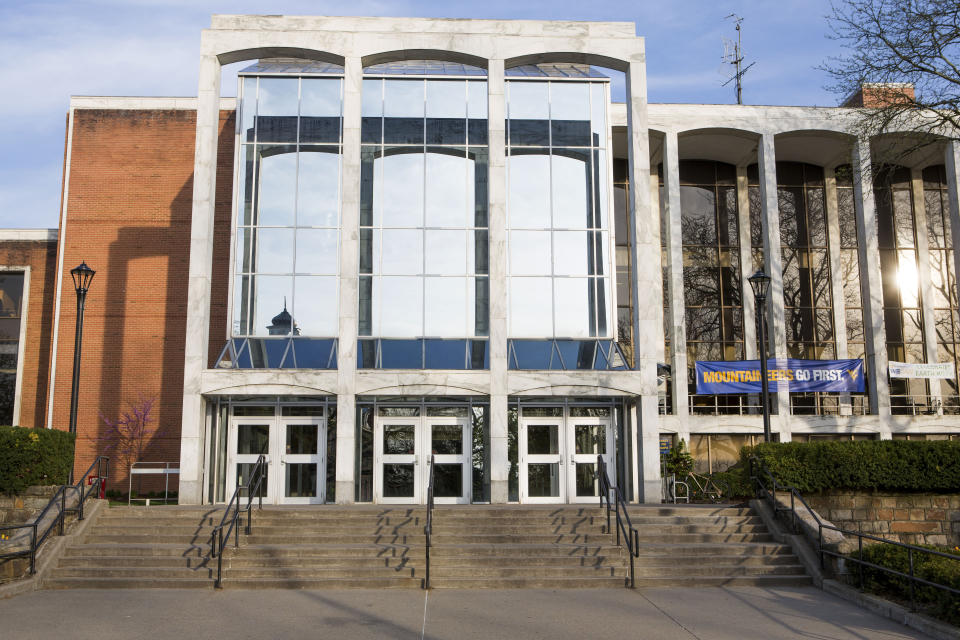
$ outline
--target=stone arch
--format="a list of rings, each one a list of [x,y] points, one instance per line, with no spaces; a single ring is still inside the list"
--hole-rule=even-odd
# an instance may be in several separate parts
[[[521,55],[506,59],[504,63],[506,69],[519,66],[543,63],[569,63],[593,65],[610,68],[622,72],[627,72],[630,65],[629,61],[601,54],[586,52],[539,52]]]
[[[855,137],[849,134],[838,131],[821,129],[802,129],[779,132],[775,135],[776,155],[777,161],[796,162],[815,165],[826,168],[831,168],[850,163]]]
[[[344,56],[325,51],[295,47],[284,47],[280,46],[274,47],[267,46],[261,47],[236,50],[218,53],[216,56],[221,65],[251,60],[273,57],[284,57],[320,61],[338,65],[342,67],[345,63]]]
[[[486,58],[467,53],[452,50],[432,49],[402,49],[375,53],[366,55],[361,58],[361,63],[364,68],[377,64],[408,60],[434,60],[448,62],[460,63],[484,69],[488,69],[488,62]]]
[[[707,160],[726,163],[736,166],[744,166],[756,162],[760,134],[749,129],[719,128],[698,128],[678,132],[678,155],[680,160]]]

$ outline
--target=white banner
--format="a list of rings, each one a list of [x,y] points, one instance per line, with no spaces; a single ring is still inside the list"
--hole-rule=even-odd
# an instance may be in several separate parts
[[[889,375],[893,378],[912,378],[935,379],[954,379],[954,366],[952,362],[940,363],[905,363],[893,361],[889,361]]]

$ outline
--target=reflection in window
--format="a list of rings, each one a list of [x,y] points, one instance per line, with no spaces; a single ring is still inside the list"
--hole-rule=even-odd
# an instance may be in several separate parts
[[[509,331],[512,338],[575,338],[608,337],[613,333],[611,265],[612,261],[607,198],[608,188],[606,106],[609,99],[606,80],[593,82],[507,81],[508,143],[507,173],[508,177]],[[629,308],[629,297],[623,302]]]
[[[938,347],[937,361],[942,362],[953,362],[956,367],[958,353],[957,346],[960,341],[960,331],[954,269],[948,189],[944,164],[925,168],[922,173],[928,244],[933,313]],[[958,397],[957,378],[941,380],[940,387],[944,412],[954,414],[960,412],[960,401]]]
[[[904,167],[878,167],[874,184],[883,295],[883,304],[888,358],[894,361],[914,363],[926,362],[918,276],[914,207],[910,171]],[[914,413],[914,404],[927,402],[927,380],[890,378],[891,403],[894,413]]]
[[[409,340],[422,337],[457,338],[484,336],[488,334],[488,304],[486,86],[485,80],[445,79],[402,79],[379,67],[366,70],[388,76],[383,78],[366,77],[363,85],[361,175],[359,335]],[[380,350],[369,366],[391,367],[389,353]],[[422,342],[415,341],[406,346],[422,355]],[[385,342],[402,351],[402,345]]]
[[[0,424],[13,425],[16,396],[16,388],[24,279],[24,273],[2,272],[0,276]]]
[[[633,309],[631,271],[631,256],[630,249],[632,242],[629,220],[629,186],[627,161],[623,160],[614,160],[614,170],[613,207],[615,246],[617,316],[616,320],[617,340],[631,366],[633,362]],[[668,297],[664,288],[664,304],[668,304]],[[665,241],[665,233],[660,238]]]
[[[320,337],[337,335],[338,323],[339,226],[342,80],[338,77],[259,77],[241,73],[238,120],[242,145],[238,156],[237,237],[234,290],[233,336],[299,335]]]
[[[680,183],[681,233],[683,245],[683,279],[688,361],[688,386],[695,406],[702,401],[714,407],[718,402],[736,405],[743,399],[735,395],[704,398],[697,397],[693,368],[696,360],[743,360],[743,330],[739,252],[738,216],[735,169],[733,165],[707,161],[680,161]]]
[[[837,194],[840,248],[840,277],[843,289],[848,357],[863,359],[866,367],[868,362],[865,356],[865,340],[863,307],[861,291],[861,273],[858,249],[859,245],[853,188],[852,171],[850,165],[842,165],[835,170]],[[854,397],[854,402],[863,402],[863,396],[858,399]]]

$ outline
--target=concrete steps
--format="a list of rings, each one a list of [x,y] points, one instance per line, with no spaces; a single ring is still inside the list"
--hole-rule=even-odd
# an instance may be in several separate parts
[[[297,589],[420,588],[425,577],[425,508],[401,506],[329,506],[254,510],[252,535],[240,534],[240,546],[234,549],[232,537],[223,555],[223,587],[230,589],[277,588]],[[517,506],[443,506],[435,508],[431,554],[431,586],[435,588],[623,588],[629,576],[629,556],[607,530],[606,510],[593,505]],[[628,515],[640,534],[640,556],[634,559],[637,587],[732,585],[790,586],[810,583],[790,549],[776,543],[755,514],[742,507],[713,506],[631,506]],[[66,550],[44,585],[49,588],[212,588],[218,560],[209,558],[211,533],[223,515],[219,509],[187,507],[113,508],[106,509],[78,543]]]

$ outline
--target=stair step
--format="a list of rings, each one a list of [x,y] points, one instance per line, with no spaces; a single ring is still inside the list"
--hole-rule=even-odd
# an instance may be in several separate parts
[[[699,576],[677,577],[670,576],[658,577],[635,577],[635,588],[660,588],[683,587],[688,588],[722,586],[792,587],[799,586],[809,586],[812,582],[811,578],[805,575],[789,576],[767,575],[760,575],[756,576]]]
[[[422,584],[422,578],[404,577],[382,577],[353,578],[253,578],[229,580],[225,578],[221,586],[227,589],[374,589],[397,588],[420,588]]]
[[[200,579],[178,578],[107,578],[103,577],[87,578],[63,578],[55,576],[44,580],[43,587],[49,589],[115,589],[170,588],[181,589],[190,588],[209,589],[213,588],[213,580],[206,578]]]
[[[431,576],[430,588],[447,589],[519,589],[528,588],[551,589],[618,588],[623,588],[625,584],[625,577],[609,577],[605,576],[574,578],[475,578],[436,577]]]

